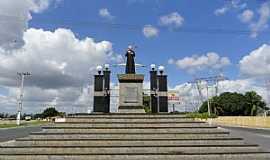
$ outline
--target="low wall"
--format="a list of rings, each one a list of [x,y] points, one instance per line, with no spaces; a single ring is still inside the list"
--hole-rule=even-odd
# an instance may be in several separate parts
[[[206,120],[211,123],[223,125],[238,126],[243,126],[255,128],[270,128],[270,117],[260,117],[254,116],[256,117],[250,116],[222,116],[217,118],[211,119]]]

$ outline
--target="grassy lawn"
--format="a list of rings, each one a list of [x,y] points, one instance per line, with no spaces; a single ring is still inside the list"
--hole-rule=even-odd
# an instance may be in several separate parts
[[[21,121],[21,125],[19,126],[16,125],[16,120],[7,121],[5,120],[0,120],[0,128],[7,128],[20,127],[35,126],[46,124],[50,123],[48,122],[40,121],[36,120],[26,121],[22,120],[24,121]]]

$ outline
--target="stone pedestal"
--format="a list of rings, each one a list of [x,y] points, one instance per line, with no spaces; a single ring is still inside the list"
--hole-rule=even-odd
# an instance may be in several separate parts
[[[119,105],[118,112],[123,113],[145,113],[144,109],[143,108],[143,85],[144,75],[140,74],[120,74],[118,75],[119,85]]]

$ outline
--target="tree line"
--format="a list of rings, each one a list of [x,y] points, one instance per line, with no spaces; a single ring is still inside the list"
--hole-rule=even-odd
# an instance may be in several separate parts
[[[250,91],[243,94],[234,92],[234,93],[229,92],[225,92],[221,94],[218,96],[213,97],[209,100],[211,113],[213,113],[219,116],[255,116],[259,114],[262,114],[265,110],[269,110],[268,106],[267,108],[265,102],[260,95],[259,95],[254,91]],[[208,111],[208,103],[206,100],[201,106],[199,110],[200,113],[204,113]]]
[[[60,112],[58,111],[53,107],[48,107],[50,108],[46,108],[42,113],[30,114],[24,113],[21,118],[23,119],[27,116],[33,117],[32,118],[32,119],[36,119],[41,118],[41,119],[51,117],[60,116],[64,116],[65,114],[64,112]],[[16,119],[16,114],[0,113],[0,118],[9,119]]]

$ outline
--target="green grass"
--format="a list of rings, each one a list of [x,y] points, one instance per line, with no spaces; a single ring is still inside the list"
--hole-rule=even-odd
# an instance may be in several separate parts
[[[9,121],[5,121],[1,120],[3,121],[0,120],[0,128],[9,128],[22,127],[33,126],[37,126],[45,124],[48,124],[49,122],[40,121],[36,120],[26,121],[21,121],[21,125],[19,126],[16,125],[16,120]]]
[[[192,118],[206,119],[211,118],[217,118],[217,115],[213,114],[212,113],[209,117],[208,113],[201,113],[196,112],[192,113],[189,113],[188,112],[187,117]]]

